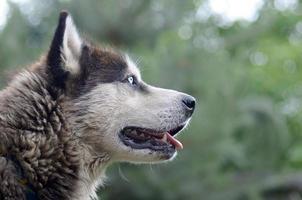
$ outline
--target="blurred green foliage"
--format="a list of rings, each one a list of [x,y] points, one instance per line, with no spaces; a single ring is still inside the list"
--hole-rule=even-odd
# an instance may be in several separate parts
[[[143,76],[149,83],[190,93],[198,99],[198,106],[190,126],[179,138],[183,141],[185,148],[173,162],[157,165],[143,165],[117,164],[109,169],[107,187],[101,189],[100,195],[104,200],[115,199],[123,200],[134,199],[196,200],[201,199],[211,200],[222,199],[302,199],[301,190],[295,189],[279,193],[275,196],[265,195],[267,190],[286,186],[302,175],[298,172],[302,169],[302,114],[301,110],[302,88],[302,5],[298,4],[295,10],[279,10],[274,7],[274,1],[265,1],[258,18],[254,23],[238,22],[228,25],[220,25],[218,16],[212,15],[204,19],[196,18],[196,12],[205,1],[197,0],[160,0],[119,0],[111,1],[51,0],[47,1],[31,0],[19,4],[9,1],[10,10],[7,23],[0,33],[0,85],[4,86],[8,75],[12,69],[18,69],[27,65],[40,57],[41,53],[47,50],[56,24],[59,11],[64,8],[71,12],[80,31],[86,35],[103,44],[113,45],[123,49],[131,54],[133,58],[138,60]]]

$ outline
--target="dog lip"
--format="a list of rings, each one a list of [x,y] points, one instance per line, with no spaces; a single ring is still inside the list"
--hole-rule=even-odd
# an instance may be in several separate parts
[[[119,136],[121,140],[125,145],[135,149],[150,149],[156,151],[161,151],[165,152],[167,151],[171,152],[177,150],[182,149],[183,147],[180,141],[177,140],[174,136],[175,136],[184,128],[186,124],[181,124],[183,125],[180,125],[175,128],[168,130],[156,130],[148,128],[144,128],[133,126],[128,126],[122,129],[120,132]]]
[[[148,128],[144,128],[132,126],[128,126],[124,128],[119,132],[121,132],[125,134],[132,132],[130,131],[135,131],[139,133],[139,135],[143,135],[153,137],[159,139],[163,138],[164,134],[168,131],[159,131],[152,129]]]
[[[172,144],[165,142],[161,141],[161,139],[158,139],[154,137],[151,137],[144,140],[140,140],[132,137],[127,136],[127,135],[120,132],[119,136],[121,140],[125,145],[130,147],[134,149],[150,149],[154,151],[167,152],[172,153],[170,152],[175,152],[175,148]]]
[[[185,124],[183,124],[169,131],[167,131],[170,135],[174,137],[175,136],[187,125]]]
[[[147,128],[142,128],[131,126],[129,126],[124,128],[120,131],[119,136],[121,140],[125,145],[130,147],[134,149],[150,149],[154,151],[166,152],[170,152],[170,153],[175,151],[175,146],[167,141],[167,137],[163,137],[167,134],[167,131],[159,131]]]
[[[127,126],[120,130],[122,131],[119,132],[123,132],[125,130],[129,129],[137,130],[154,137],[159,138],[159,139],[163,137],[166,132],[168,132],[171,136],[175,136],[180,132],[181,132],[186,125],[188,123],[184,123],[180,125],[179,124],[176,128],[168,129],[170,130],[164,129],[158,129],[158,130],[150,128],[145,128],[134,126]]]

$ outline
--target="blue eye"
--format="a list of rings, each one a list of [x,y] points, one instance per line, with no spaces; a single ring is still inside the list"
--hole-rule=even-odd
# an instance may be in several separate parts
[[[133,76],[129,76],[127,79],[130,84],[133,85],[135,84],[134,77]]]
[[[123,82],[126,83],[130,84],[132,86],[137,86],[138,85],[138,81],[136,77],[134,75],[131,75],[127,76],[126,80],[125,78]]]

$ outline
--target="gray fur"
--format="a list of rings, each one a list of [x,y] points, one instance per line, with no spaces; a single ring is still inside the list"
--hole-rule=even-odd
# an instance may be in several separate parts
[[[76,31],[71,18],[67,12],[61,12],[59,23],[50,49],[47,55],[34,65],[16,76],[8,86],[0,92],[0,199],[25,199],[29,189],[40,199],[80,200],[87,200],[97,198],[95,192],[98,186],[103,183],[105,170],[111,163],[123,161],[138,163],[152,163],[170,160],[175,157],[176,152],[155,151],[150,149],[136,149],[126,145],[121,141],[119,134],[123,128],[130,126],[147,128],[161,132],[166,132],[181,125],[187,125],[194,109],[184,106],[183,99],[192,97],[180,92],[153,87],[143,82],[138,69],[129,57],[111,50],[97,47],[81,39]],[[136,76],[137,83],[134,87],[127,83],[127,77]]]

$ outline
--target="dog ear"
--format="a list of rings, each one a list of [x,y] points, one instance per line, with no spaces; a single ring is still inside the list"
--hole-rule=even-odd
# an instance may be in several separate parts
[[[79,60],[81,55],[82,47],[82,41],[73,22],[72,18],[67,11],[62,11],[60,14],[58,25],[55,32],[47,58],[47,62],[48,66],[54,77],[58,77],[65,76],[67,73],[76,74],[80,71],[80,67]]]

